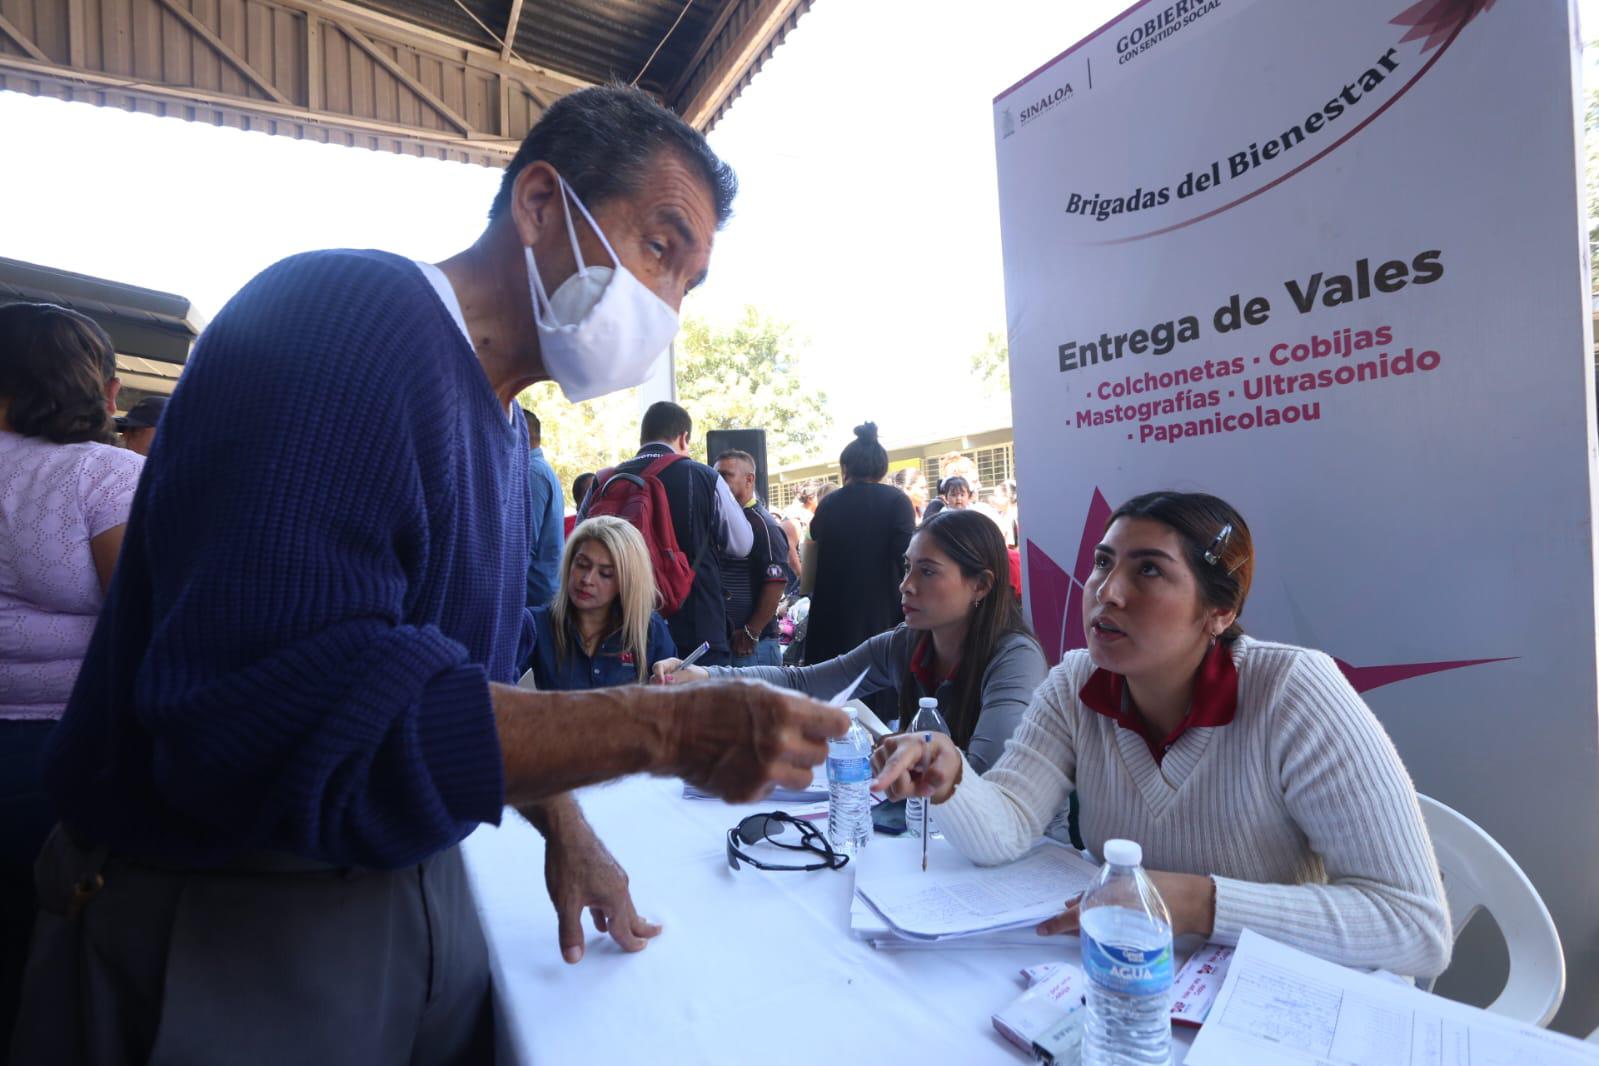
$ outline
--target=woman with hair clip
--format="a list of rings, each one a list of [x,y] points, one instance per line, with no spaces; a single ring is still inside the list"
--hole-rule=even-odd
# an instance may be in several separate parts
[[[676,651],[665,621],[656,613],[657,591],[645,541],[637,529],[623,519],[601,515],[577,524],[566,544],[562,560],[560,585],[551,605],[533,608],[534,645],[527,663],[539,690],[589,689],[641,683],[648,678],[649,664]]]
[[[975,863],[996,865],[1024,854],[1075,787],[1083,839],[1096,855],[1111,838],[1137,841],[1172,917],[1174,935],[1195,934],[1230,945],[1246,927],[1337,963],[1417,976],[1438,975],[1447,965],[1453,943],[1439,872],[1412,782],[1382,727],[1327,654],[1246,637],[1238,624],[1255,568],[1253,545],[1244,519],[1223,500],[1204,494],[1161,492],[1135,497],[1115,511],[1098,546],[1082,602],[1086,649],[1069,652],[1041,686],[1004,756],[984,775],[940,736],[892,738],[876,755],[877,787],[893,796],[930,795],[945,836]],[[1040,934],[1077,932],[1076,898],[1039,929]]]
[[[657,681],[736,677],[759,679],[822,699],[829,699],[866,670],[857,695],[894,691],[901,724],[911,721],[921,697],[935,697],[955,747],[978,772],[997,761],[1048,668],[1007,584],[1007,558],[1000,531],[984,515],[950,511],[926,522],[909,543],[900,594],[905,623],[879,634],[840,656],[805,667],[680,668],[675,658],[654,664]]]
[[[112,418],[119,386],[111,340],[97,324],[79,313],[53,305],[17,303],[0,308],[0,619],[0,783],[0,1052],[7,1046],[34,914],[33,862],[55,818],[42,781],[39,754],[72,690],[116,563],[144,457],[113,445]]]

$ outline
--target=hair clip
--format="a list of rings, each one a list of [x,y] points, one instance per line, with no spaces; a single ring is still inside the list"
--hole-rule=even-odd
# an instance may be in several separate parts
[[[1218,564],[1232,534],[1234,528],[1230,522],[1222,527],[1203,554],[1204,561],[1209,565],[1214,566]]]

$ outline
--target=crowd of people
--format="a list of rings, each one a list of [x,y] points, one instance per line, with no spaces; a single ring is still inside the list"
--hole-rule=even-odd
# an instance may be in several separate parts
[[[1247,926],[1341,963],[1430,977],[1448,964],[1452,927],[1411,778],[1375,718],[1326,654],[1245,636],[1241,622],[1257,561],[1245,516],[1212,495],[1151,491],[1118,507],[1097,545],[1080,621],[1088,645],[1050,667],[1019,606],[1015,483],[984,493],[968,456],[941,457],[936,494],[916,472],[895,473],[869,422],[838,456],[842,486],[808,488],[779,516],[757,499],[755,459],[741,450],[693,460],[693,418],[675,403],[654,404],[615,464],[573,484],[570,522],[538,428],[513,399],[535,380],[554,379],[573,401],[638,384],[672,336],[682,295],[701,280],[737,184],[700,135],[638,90],[605,86],[554,101],[508,166],[478,242],[438,265],[378,252],[308,252],[266,269],[226,305],[199,340],[147,457],[110,444],[118,383],[110,341],[88,318],[45,304],[0,308],[0,728],[5,964],[0,1015],[15,1020],[14,1061],[64,1063],[227,1061],[479,1062],[493,1057],[488,956],[457,844],[512,806],[546,837],[546,878],[566,962],[583,958],[582,912],[630,952],[660,932],[635,909],[625,874],[584,819],[573,789],[635,773],[675,776],[733,802],[805,785],[848,719],[821,701],[864,672],[861,691],[902,722],[923,697],[935,698],[951,732],[892,736],[876,750],[877,790],[929,797],[951,842],[979,865],[1016,857],[1057,822],[1075,791],[1083,845],[1097,855],[1108,838],[1138,839],[1179,931],[1231,943]],[[1075,931],[1073,906],[1040,931]],[[786,653],[779,635],[802,614]]]

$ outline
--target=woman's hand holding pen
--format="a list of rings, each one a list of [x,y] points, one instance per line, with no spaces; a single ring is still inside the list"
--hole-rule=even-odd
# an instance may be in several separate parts
[[[929,797],[934,804],[944,803],[952,795],[961,778],[964,765],[959,751],[949,736],[939,733],[913,733],[888,737],[874,750],[872,762],[876,776],[871,789],[886,795],[891,800],[903,799],[913,795]]]

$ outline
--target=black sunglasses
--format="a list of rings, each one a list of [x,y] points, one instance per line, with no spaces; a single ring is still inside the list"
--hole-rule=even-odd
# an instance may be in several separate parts
[[[784,811],[751,815],[727,832],[726,855],[730,869],[739,870],[741,861],[761,871],[805,871],[825,869],[839,870],[849,862],[849,856],[834,850],[822,832],[809,822],[794,817]],[[763,841],[785,850],[809,852],[820,857],[821,861],[804,865],[775,865],[762,862],[741,850],[739,844],[754,845]],[[787,826],[794,826],[800,833],[800,843],[787,842],[777,838]]]

